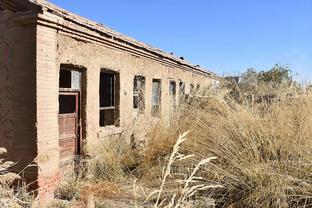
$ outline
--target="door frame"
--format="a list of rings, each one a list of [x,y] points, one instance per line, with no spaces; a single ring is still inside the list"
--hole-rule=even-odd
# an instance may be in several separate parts
[[[82,134],[81,115],[81,92],[78,90],[74,90],[70,89],[60,88],[59,95],[59,96],[63,95],[64,96],[74,96],[76,97],[75,106],[76,117],[75,126],[75,149],[74,156],[81,155],[81,140]],[[61,114],[58,113],[58,118],[63,114]]]
[[[78,102],[78,113],[77,136],[77,143],[75,156],[81,156],[85,154],[84,149],[85,141],[87,132],[86,131],[86,120],[87,114],[86,110],[87,100],[86,96],[87,94],[87,74],[86,72],[87,68],[82,66],[78,66],[73,64],[63,63],[61,63],[60,66],[59,70],[59,74],[61,77],[61,72],[62,70],[69,71],[74,72],[72,71],[79,72],[81,77],[80,82],[80,88],[72,88],[72,86],[65,86],[65,88],[59,84],[59,93],[79,93]]]

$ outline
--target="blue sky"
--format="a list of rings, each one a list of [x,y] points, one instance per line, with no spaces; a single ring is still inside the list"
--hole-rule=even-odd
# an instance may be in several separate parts
[[[241,72],[250,67],[260,70],[267,69],[277,63],[288,65],[294,72],[299,74],[296,78],[302,81],[312,80],[312,0],[192,0],[159,0],[155,1],[141,0],[117,0],[113,1],[93,0],[51,0],[51,2],[80,15],[104,24],[118,31],[156,47],[179,56],[183,56],[187,60],[220,74]]]

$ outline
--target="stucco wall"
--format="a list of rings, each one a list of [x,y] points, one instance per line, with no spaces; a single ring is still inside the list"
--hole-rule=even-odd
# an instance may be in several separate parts
[[[39,194],[50,194],[53,189],[55,183],[57,183],[63,172],[59,170],[59,149],[58,110],[59,74],[61,64],[67,64],[77,66],[83,71],[84,89],[82,112],[85,126],[85,137],[83,138],[87,143],[91,143],[104,135],[108,134],[113,129],[100,127],[99,122],[99,87],[100,73],[101,69],[108,69],[118,72],[120,77],[120,124],[121,128],[125,127],[133,122],[134,117],[133,100],[133,83],[135,75],[140,75],[146,77],[145,94],[145,110],[144,115],[147,122],[151,120],[152,84],[152,79],[161,79],[162,88],[161,99],[162,110],[160,116],[168,118],[170,108],[169,87],[169,79],[174,79],[177,84],[177,99],[179,89],[178,85],[180,80],[184,81],[186,85],[186,93],[189,93],[189,87],[191,83],[195,85],[199,84],[203,87],[211,85],[212,80],[206,76],[193,73],[173,64],[165,64],[152,59],[111,47],[97,42],[80,39],[67,34],[66,32],[54,29],[49,26],[37,25],[37,82],[37,105],[38,163],[41,170],[39,173],[39,184],[42,189]],[[44,17],[53,20],[58,19],[49,13]]]
[[[62,173],[59,169],[59,139],[58,116],[58,93],[59,89],[58,84],[58,69],[56,61],[56,52],[57,48],[56,41],[56,30],[46,27],[38,25],[36,35],[37,39],[36,58],[37,80],[36,78],[37,88],[36,95],[37,101],[36,105],[37,109],[37,126],[38,156],[37,161],[40,168],[38,180],[40,189],[39,193],[41,198],[50,197],[59,181]]]
[[[145,76],[145,111],[143,115],[147,121],[153,120],[151,116],[152,92],[152,79],[161,79],[161,117],[168,119],[170,114],[169,79],[176,81],[177,100],[179,89],[179,79],[185,83],[186,92],[188,94],[191,82],[195,86],[199,83],[203,88],[211,85],[212,80],[202,73],[194,73],[187,67],[142,50],[138,49],[133,49],[128,45],[116,45],[113,40],[107,40],[98,33],[85,27],[62,18],[47,11],[38,14],[34,12],[18,12],[0,11],[0,18],[0,145],[8,149],[8,159],[17,162],[16,171],[23,170],[29,182],[37,181],[32,185],[40,187],[39,194],[44,198],[51,196],[56,185],[62,176],[62,172],[59,167],[59,139],[58,116],[59,73],[61,64],[66,64],[78,66],[83,69],[84,83],[83,107],[82,112],[85,126],[84,133],[86,142],[95,140],[113,130],[106,128],[101,128],[99,124],[99,82],[101,69],[108,69],[118,72],[120,77],[120,123],[121,129],[131,124],[136,114],[133,108],[133,83],[135,75]],[[39,166],[26,167],[33,162]]]
[[[26,168],[37,156],[36,125],[36,98],[35,94],[36,90],[35,73],[36,68],[35,63],[36,41],[35,42],[36,27],[34,21],[34,15],[26,12],[12,13],[8,11],[2,11],[0,14],[0,100],[0,146],[4,146],[8,151],[8,159],[18,163],[15,169],[18,172],[25,168],[24,172],[27,177],[28,181],[36,180],[37,175],[36,167],[30,167]]]
[[[179,90],[178,84],[180,79],[186,83],[186,93],[188,93],[191,82],[195,87],[198,83],[203,87],[211,85],[212,80],[207,76],[199,72],[194,73],[191,69],[155,54],[150,54],[142,49],[135,49],[128,45],[106,37],[95,31],[74,23],[61,17],[46,11],[39,15],[39,23],[37,36],[38,42],[37,58],[38,63],[37,66],[38,76],[37,80],[38,88],[37,98],[42,104],[38,103],[38,125],[42,125],[38,131],[38,141],[44,141],[45,147],[43,147],[44,151],[48,148],[48,150],[56,151],[57,144],[51,141],[47,143],[45,142],[58,136],[56,131],[57,124],[59,73],[61,63],[78,66],[83,69],[83,75],[86,80],[85,90],[82,113],[86,112],[83,123],[85,124],[85,140],[90,141],[95,140],[108,132],[108,128],[101,128],[99,125],[99,78],[101,69],[108,69],[118,72],[120,76],[120,126],[124,127],[128,125],[132,122],[134,117],[133,102],[133,80],[135,75],[140,75],[146,77],[145,96],[145,116],[149,121],[151,116],[152,86],[152,78],[161,79],[162,87],[161,101],[162,109],[161,116],[167,118],[169,114],[170,107],[169,90],[169,79],[174,79],[177,84],[177,95]],[[50,105],[44,108],[41,106],[46,103]],[[46,129],[45,123],[49,124],[50,128]]]
[[[189,87],[192,82],[195,86],[199,84],[203,87],[207,87],[211,85],[212,80],[205,76],[196,74],[182,69],[178,67],[171,66],[167,66],[157,61],[112,48],[108,48],[103,45],[78,40],[62,34],[57,34],[57,46],[58,44],[57,57],[58,67],[62,64],[72,64],[86,68],[87,86],[87,101],[86,106],[87,118],[87,140],[95,139],[104,132],[108,130],[99,126],[99,77],[101,69],[107,69],[115,71],[120,74],[120,121],[121,127],[127,126],[132,122],[134,117],[133,100],[133,83],[135,75],[140,75],[146,77],[145,94],[145,110],[144,114],[148,121],[151,117],[152,85],[152,79],[161,79],[161,102],[162,108],[161,117],[168,118],[170,108],[169,87],[169,79],[175,80],[177,85],[177,99],[179,88],[179,80],[183,80],[186,85],[186,92],[189,93]]]

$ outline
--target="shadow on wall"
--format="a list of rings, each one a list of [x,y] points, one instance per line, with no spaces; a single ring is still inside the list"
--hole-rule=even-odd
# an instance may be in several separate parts
[[[36,129],[33,122],[29,122],[25,125],[23,119],[18,115],[21,110],[27,111],[21,102],[25,98],[15,96],[15,92],[26,86],[17,86],[16,77],[22,75],[21,70],[18,70],[19,65],[15,63],[14,51],[14,47],[11,47],[9,42],[3,41],[3,37],[0,37],[0,111],[0,147],[3,147],[7,149],[7,159],[16,163],[11,170],[16,173],[18,173],[29,186],[31,190],[37,189],[38,185],[37,181],[38,173],[38,167],[35,162],[35,158],[37,157],[37,147],[35,137],[36,139]],[[26,135],[21,138],[17,138],[21,135]],[[16,182],[18,185],[20,182]]]

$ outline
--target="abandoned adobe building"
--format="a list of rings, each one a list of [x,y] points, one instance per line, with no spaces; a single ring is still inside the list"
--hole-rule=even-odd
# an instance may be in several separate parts
[[[58,181],[61,175],[60,164],[64,161],[72,159],[74,155],[81,155],[82,145],[86,142],[98,139],[110,134],[117,134],[137,117],[142,116],[147,119],[169,116],[172,109],[179,101],[180,97],[191,92],[196,88],[210,87],[218,77],[214,74],[164,52],[116,32],[100,24],[88,20],[73,14],[45,1],[25,0],[0,0],[0,128],[0,145],[8,149],[8,159],[17,162],[16,171],[23,171],[27,180],[43,194],[48,193]],[[36,164],[29,167],[28,164]]]

